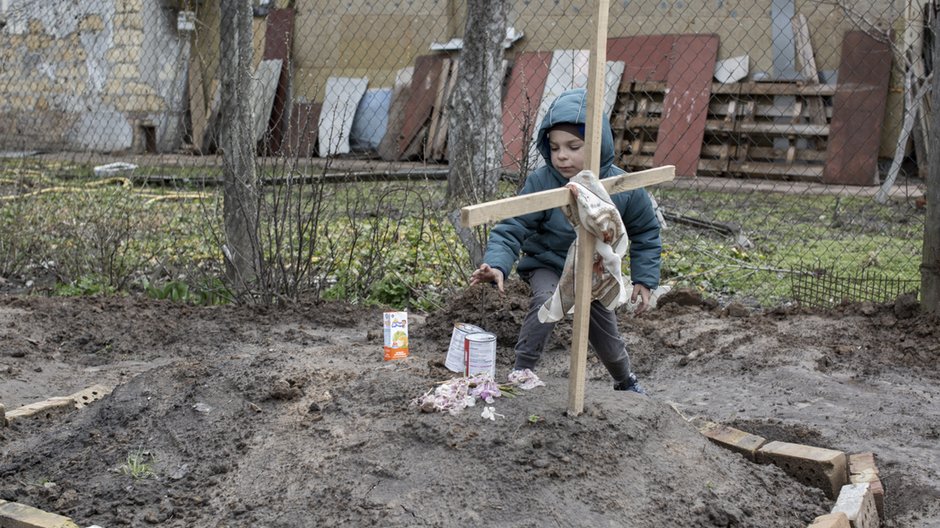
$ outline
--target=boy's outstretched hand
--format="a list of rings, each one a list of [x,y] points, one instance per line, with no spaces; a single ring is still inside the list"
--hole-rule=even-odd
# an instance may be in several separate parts
[[[645,286],[641,284],[635,284],[633,290],[630,300],[631,303],[636,304],[633,313],[636,316],[645,312],[649,306],[651,294],[650,290]]]
[[[480,264],[480,267],[471,274],[470,281],[470,286],[480,283],[491,282],[495,282],[500,292],[504,292],[503,283],[504,278],[502,271],[496,268],[493,268],[487,264]]]

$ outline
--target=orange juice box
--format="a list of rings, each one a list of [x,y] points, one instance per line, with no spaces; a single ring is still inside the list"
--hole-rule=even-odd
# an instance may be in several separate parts
[[[384,360],[402,359],[408,357],[408,327],[407,312],[386,312],[383,314],[384,328]]]

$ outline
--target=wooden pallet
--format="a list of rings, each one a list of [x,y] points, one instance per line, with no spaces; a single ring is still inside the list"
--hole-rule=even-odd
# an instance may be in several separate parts
[[[813,181],[822,181],[835,85],[791,83],[747,83],[712,84],[702,149],[698,165],[698,174],[768,177]],[[642,169],[654,166],[653,158],[659,142],[657,137],[662,118],[666,84],[662,82],[637,82],[620,90],[612,121],[616,152],[621,165],[631,169]],[[667,161],[670,153],[660,153]]]

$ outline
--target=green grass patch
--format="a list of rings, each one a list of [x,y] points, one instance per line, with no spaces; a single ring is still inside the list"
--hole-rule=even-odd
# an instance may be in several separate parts
[[[0,170],[0,276],[25,280],[44,276],[47,291],[62,295],[87,295],[135,292],[154,298],[198,304],[228,303],[233,297],[225,282],[222,252],[222,188],[195,184],[175,187],[146,186],[119,179],[103,181],[85,177],[91,168],[62,164],[47,166],[4,160]],[[447,296],[466,286],[471,267],[468,255],[447,219],[443,201],[446,184],[437,181],[334,183],[313,182],[303,174],[265,166],[259,176],[281,178],[282,185],[264,185],[258,241],[264,261],[261,289],[272,299],[288,299],[303,295],[426,310],[442,305]],[[925,214],[902,201],[883,206],[866,197],[792,195],[781,193],[696,191],[680,189],[654,189],[655,196],[668,213],[738,228],[740,237],[671,221],[663,234],[663,282],[676,286],[691,286],[716,297],[746,297],[765,306],[790,300],[792,276],[811,270],[835,275],[865,273],[894,280],[918,281]],[[216,174],[216,167],[146,168],[155,175],[170,169],[174,176]],[[67,178],[56,178],[57,171],[72,171]],[[508,184],[503,195],[514,192]]]

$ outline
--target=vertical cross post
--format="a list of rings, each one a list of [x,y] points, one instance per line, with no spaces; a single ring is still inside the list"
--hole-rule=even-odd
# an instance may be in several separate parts
[[[586,360],[592,291],[592,271],[594,256],[595,238],[581,224],[578,228],[575,274],[575,304],[570,358],[568,415],[578,415],[583,412]],[[602,130],[602,117],[606,72],[606,48],[608,15],[609,9],[608,0],[596,0],[594,16],[595,25],[590,52],[587,95],[587,119],[585,133],[585,167],[600,178],[600,154]]]

